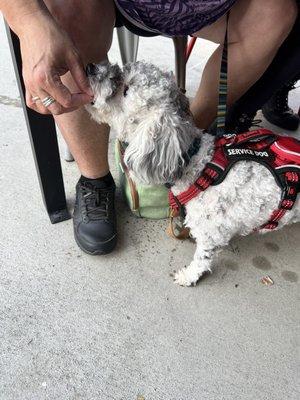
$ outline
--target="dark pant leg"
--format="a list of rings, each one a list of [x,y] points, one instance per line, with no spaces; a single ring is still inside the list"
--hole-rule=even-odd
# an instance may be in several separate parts
[[[273,61],[262,76],[229,110],[227,119],[230,120],[243,113],[247,113],[251,114],[262,108],[262,107],[276,91],[280,89],[285,84],[293,80],[300,79],[300,18],[299,15],[291,32],[278,51]]]

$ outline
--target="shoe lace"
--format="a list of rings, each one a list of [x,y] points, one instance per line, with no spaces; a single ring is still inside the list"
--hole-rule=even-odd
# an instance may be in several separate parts
[[[86,214],[90,220],[107,220],[109,217],[109,204],[111,203],[113,194],[113,188],[98,188],[87,182],[81,184],[82,193],[83,195]]]

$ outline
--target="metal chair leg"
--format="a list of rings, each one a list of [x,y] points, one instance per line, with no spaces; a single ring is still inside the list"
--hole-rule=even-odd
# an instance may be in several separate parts
[[[25,89],[22,74],[22,63],[19,40],[17,36],[13,33],[6,24],[6,30],[17,80],[20,92],[21,100],[30,139],[37,172],[44,203],[48,212],[51,223],[56,223],[71,218],[67,208],[63,179],[59,155],[58,145],[54,121],[52,117],[40,115],[27,107],[25,101]]]
[[[117,33],[119,45],[120,52],[123,65],[129,62],[135,62],[137,58],[138,49],[139,41],[139,36],[136,35],[131,32],[126,28],[123,26],[118,28],[117,29]]]
[[[182,90],[183,94],[186,90],[186,49],[188,40],[187,36],[173,37],[173,42],[175,49],[175,67],[176,79],[178,87]]]

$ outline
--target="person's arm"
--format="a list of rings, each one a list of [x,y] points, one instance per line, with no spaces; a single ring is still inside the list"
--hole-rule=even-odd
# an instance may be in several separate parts
[[[58,25],[47,9],[43,1],[37,0],[0,0],[0,10],[10,27],[18,36],[20,40],[23,65],[23,76],[26,88],[26,97],[27,105],[35,110],[45,114],[50,112],[56,114],[71,111],[91,101],[92,93],[87,79],[84,70],[82,62],[77,50],[67,34]],[[80,93],[72,94],[62,83],[60,77],[70,71],[79,89]],[[32,100],[35,96],[43,100],[48,96],[52,97],[57,101],[48,108],[45,108],[40,100],[36,102]]]
[[[0,10],[11,28],[18,36],[21,34],[22,27],[24,28],[26,25],[26,21],[29,21],[33,17],[45,16],[50,17],[50,15],[43,1],[37,0],[0,0]]]

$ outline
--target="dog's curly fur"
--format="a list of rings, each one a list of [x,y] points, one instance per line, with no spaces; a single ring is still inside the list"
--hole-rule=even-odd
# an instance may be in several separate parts
[[[173,182],[172,190],[175,195],[187,189],[197,179],[207,162],[211,160],[214,148],[214,138],[196,128],[190,115],[188,100],[177,87],[172,74],[162,71],[152,64],[137,62],[125,66],[123,71],[116,65],[104,63],[95,66],[93,75],[88,76],[95,95],[94,104],[86,107],[96,121],[108,123],[117,133],[119,139],[128,143],[125,155],[125,161],[135,180],[148,184],[162,184]],[[178,271],[175,275],[175,282],[184,286],[194,285],[204,273],[211,270],[215,256],[236,235],[247,235],[267,221],[280,202],[281,191],[270,171],[259,163],[242,161],[234,165],[223,182],[210,188],[190,201],[186,206],[186,225],[195,239],[197,245],[193,260],[189,266]],[[300,220],[300,202],[298,198],[293,210],[288,212],[281,220],[277,229]],[[183,156],[196,137],[201,137],[201,146],[199,152],[191,158],[190,163],[186,165]]]

